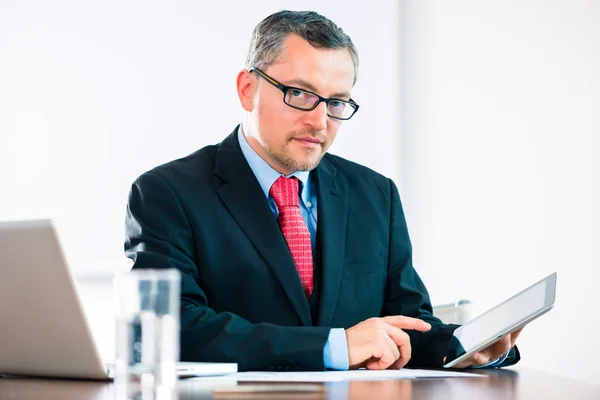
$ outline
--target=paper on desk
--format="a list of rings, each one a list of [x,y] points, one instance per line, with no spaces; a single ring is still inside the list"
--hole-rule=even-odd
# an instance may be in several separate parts
[[[209,377],[193,378],[194,381],[207,380],[216,383],[222,380],[227,381],[234,380],[238,382],[338,382],[348,380],[381,380],[404,379],[439,378],[446,378],[463,377],[478,378],[485,377],[485,375],[475,374],[462,372],[410,369],[403,369],[399,370],[385,370],[381,371],[367,370],[337,371],[315,372],[241,372],[219,377]]]

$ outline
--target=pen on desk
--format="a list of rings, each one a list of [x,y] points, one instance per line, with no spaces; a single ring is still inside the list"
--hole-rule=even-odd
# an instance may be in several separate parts
[[[280,398],[283,396],[292,396],[295,398],[320,399],[326,397],[326,391],[324,385],[302,384],[251,384],[253,385],[218,386],[213,388],[213,398],[230,398],[253,397],[259,396],[263,398],[275,397]]]

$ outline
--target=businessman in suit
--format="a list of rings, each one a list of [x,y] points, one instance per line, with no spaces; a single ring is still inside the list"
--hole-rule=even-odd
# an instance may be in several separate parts
[[[264,19],[254,30],[245,69],[237,75],[237,91],[243,112],[242,122],[219,144],[205,147],[186,157],[158,167],[140,176],[132,186],[127,210],[125,252],[134,262],[134,268],[176,268],[182,272],[181,311],[181,360],[237,362],[241,370],[312,370],[362,368],[441,367],[446,356],[458,350],[451,340],[456,325],[445,325],[433,316],[428,292],[412,265],[410,240],[397,188],[391,180],[367,168],[327,153],[343,122],[351,118],[360,106],[350,97],[357,76],[358,56],[351,39],[333,22],[314,12],[281,11]],[[519,360],[514,333],[463,363],[459,367],[509,365]]]

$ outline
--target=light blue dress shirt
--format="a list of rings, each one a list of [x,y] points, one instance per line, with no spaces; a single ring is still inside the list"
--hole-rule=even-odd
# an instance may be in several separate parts
[[[499,367],[507,358],[509,354],[509,352],[508,352],[504,354],[504,355],[497,359],[487,364],[485,364],[480,366],[472,367],[474,368],[478,368],[495,367]]]
[[[273,198],[269,196],[270,189],[273,184],[282,174],[276,171],[251,148],[243,134],[241,124],[238,133],[238,140],[243,154],[259,183],[267,200],[274,217],[277,219],[279,211]],[[299,199],[300,210],[303,218],[307,225],[311,238],[311,246],[314,255],[316,244],[316,237],[318,216],[317,211],[317,196],[316,189],[308,171],[298,171],[285,177],[295,176],[301,183],[301,191]],[[348,370],[349,364],[347,342],[344,328],[335,328],[331,330],[323,351],[324,364],[326,368],[338,370]]]

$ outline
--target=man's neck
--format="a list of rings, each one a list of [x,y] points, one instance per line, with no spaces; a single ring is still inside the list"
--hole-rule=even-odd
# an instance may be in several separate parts
[[[270,157],[267,153],[251,130],[248,128],[248,123],[244,120],[242,124],[242,133],[245,139],[251,148],[272,168],[276,171],[285,176],[288,176],[295,172],[282,166]]]

